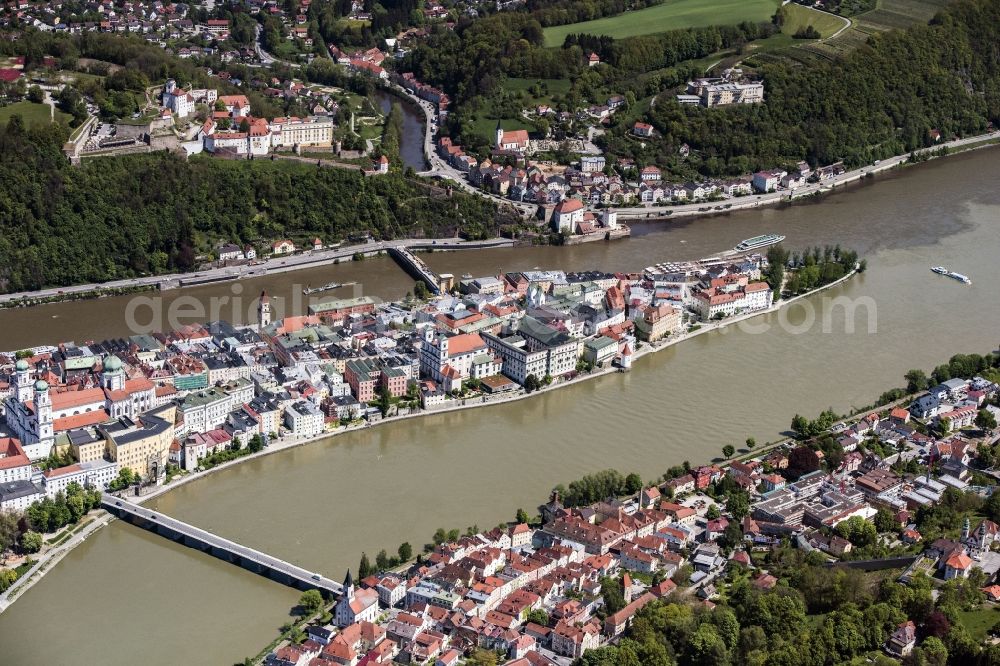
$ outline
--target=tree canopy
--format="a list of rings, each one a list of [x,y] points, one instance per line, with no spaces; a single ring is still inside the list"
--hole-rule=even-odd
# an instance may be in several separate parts
[[[5,222],[0,248],[0,291],[16,291],[127,278],[150,274],[189,270],[197,265],[197,257],[221,241],[269,244],[274,238],[342,238],[368,232],[377,238],[451,236],[461,231],[474,239],[494,233],[498,215],[491,201],[457,192],[449,198],[444,191],[394,173],[370,179],[357,172],[278,160],[226,161],[203,157],[187,160],[165,152],[85,161],[81,167],[71,167],[59,150],[65,137],[62,128],[26,129],[16,116],[0,134],[0,206]]]

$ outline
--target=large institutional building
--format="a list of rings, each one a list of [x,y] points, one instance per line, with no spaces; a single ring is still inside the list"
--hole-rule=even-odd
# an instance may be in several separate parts
[[[764,99],[764,86],[762,82],[751,82],[743,83],[733,82],[723,79],[698,79],[687,83],[687,95],[678,95],[678,101],[683,104],[699,104],[707,108],[736,104],[749,104],[762,103]]]
[[[127,379],[121,360],[114,355],[104,359],[99,386],[51,386],[42,378],[33,381],[28,363],[22,359],[15,364],[15,388],[5,404],[7,421],[13,435],[22,442],[25,452],[32,461],[49,457],[57,434],[74,429],[95,425],[123,417],[131,419],[154,407],[155,399],[154,384],[145,378]]]
[[[162,97],[162,105],[175,119],[180,120],[196,114],[196,104],[201,103],[211,106],[218,102],[226,109],[213,111],[202,125],[200,137],[207,152],[226,152],[238,155],[253,156],[267,155],[272,148],[280,147],[331,146],[333,142],[334,121],[332,117],[321,115],[302,118],[294,117],[278,117],[269,122],[263,118],[256,118],[251,115],[250,102],[245,95],[218,95],[216,89],[183,90],[171,79],[166,82]]]

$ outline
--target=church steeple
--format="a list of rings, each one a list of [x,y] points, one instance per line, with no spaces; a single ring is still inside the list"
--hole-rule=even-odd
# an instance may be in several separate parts
[[[34,404],[36,416],[36,430],[35,435],[37,442],[51,444],[54,434],[54,423],[51,398],[49,392],[49,387],[46,381],[39,379],[34,386]]]
[[[502,148],[502,142],[504,133],[502,128],[500,119],[499,118],[495,129],[496,143],[496,148]]]
[[[118,391],[125,388],[125,375],[122,362],[116,355],[109,355],[103,362],[103,370],[101,379],[103,387],[113,391]]]
[[[22,403],[30,401],[32,393],[32,388],[29,363],[24,359],[19,359],[16,363],[15,367],[16,381],[16,396],[18,401]]]
[[[354,595],[354,587],[352,575],[349,568],[345,577],[343,585],[344,591],[344,596],[348,599],[353,599]]]
[[[261,292],[258,307],[258,323],[259,329],[263,329],[270,325],[271,321],[271,311],[270,300],[266,290]]]

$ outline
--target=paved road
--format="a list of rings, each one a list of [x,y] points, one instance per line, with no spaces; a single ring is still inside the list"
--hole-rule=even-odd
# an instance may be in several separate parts
[[[817,9],[815,10],[827,13],[843,21],[844,23],[842,27],[829,37],[823,40],[825,42],[833,39],[837,37],[852,26],[853,22],[849,17],[842,16],[821,10]]]
[[[92,533],[106,525],[113,517],[106,514],[101,514],[61,544],[43,553],[36,561],[35,565],[9,588],[0,595],[0,614],[10,606],[25,589],[29,588],[36,582],[38,577],[59,561],[67,553],[89,537]]]
[[[811,183],[793,190],[782,189],[771,193],[734,198],[708,203],[698,203],[678,205],[647,205],[617,208],[619,220],[688,216],[708,214],[725,210],[736,210],[771,205],[784,201],[788,201],[827,191],[841,185],[860,180],[868,174],[874,174],[892,169],[906,162],[909,158],[909,154],[892,157],[871,165],[852,170],[834,178],[817,183]],[[990,133],[947,142],[916,152],[921,153],[936,151],[943,147],[959,148],[991,139],[1000,139],[1000,130]]]
[[[262,66],[267,66],[279,61],[263,49],[263,28],[258,24],[255,29],[255,39],[254,46],[256,54]],[[293,63],[285,63],[290,65]]]
[[[299,581],[308,586],[318,588],[336,594],[342,592],[342,585],[335,581],[254,549],[247,547],[186,523],[108,494],[102,494],[102,504],[112,512],[126,512],[189,537],[213,548],[228,552]]]
[[[374,254],[396,247],[415,249],[431,248],[441,250],[482,249],[513,246],[513,240],[498,238],[475,241],[468,241],[458,238],[440,238],[436,239],[403,239],[344,246],[320,251],[307,251],[299,254],[273,258],[254,264],[209,269],[196,272],[142,277],[138,278],[47,289],[31,292],[22,292],[0,295],[0,303],[27,298],[47,298],[102,289],[128,288],[138,286],[158,287],[164,285],[175,287],[263,276],[268,274],[300,269],[331,262],[338,259],[348,259],[357,253]]]

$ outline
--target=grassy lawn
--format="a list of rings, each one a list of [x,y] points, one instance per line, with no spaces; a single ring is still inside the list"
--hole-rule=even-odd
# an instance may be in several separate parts
[[[545,28],[545,45],[549,47],[561,47],[567,34],[582,33],[597,35],[606,35],[617,39],[638,35],[652,34],[671,30],[722,24],[734,25],[743,21],[759,22],[768,21],[775,12],[779,4],[776,0],[667,0],[662,4],[641,10],[626,12],[620,15],[567,25]]]
[[[551,105],[553,95],[565,95],[571,87],[571,81],[564,79],[541,79],[507,78],[504,88],[513,92],[523,92],[531,101],[530,106],[536,106],[542,104]],[[528,89],[537,86],[542,94],[534,95]]]
[[[105,77],[89,73],[66,70],[59,70],[57,75],[60,80],[73,83],[94,82],[103,81]]]
[[[969,150],[980,148],[986,146],[1000,144],[1000,139],[987,139],[982,141],[971,143],[956,149],[951,149],[959,152]],[[995,372],[991,374],[997,375],[998,373]]]
[[[20,114],[26,125],[37,125],[48,124],[50,121],[50,107],[47,105],[23,101],[8,105],[0,108],[0,124],[6,125],[12,115],[16,114]],[[56,121],[64,124],[69,121],[70,116],[56,109],[55,116]]]
[[[633,106],[627,109],[617,111],[625,117],[625,122],[630,125],[644,117],[650,108],[653,97],[651,96],[637,100]]]
[[[1000,610],[995,606],[989,605],[985,605],[981,608],[974,611],[960,611],[959,614],[961,623],[966,629],[974,640],[978,642],[983,641],[989,629],[1000,620]]]
[[[497,118],[480,117],[472,123],[475,133],[487,139],[492,145],[495,140]],[[521,119],[513,119],[505,118],[500,120],[502,129],[506,131],[525,129],[529,131],[533,131],[534,127]]]
[[[148,113],[150,114],[142,115],[138,118],[133,118],[130,116],[117,119],[117,124],[129,126],[143,126],[148,124],[157,117],[158,113]]]
[[[791,35],[783,32],[779,32],[767,38],[754,41],[749,44],[746,49],[748,54],[772,52],[793,46],[800,40],[794,40]]]
[[[817,30],[823,39],[830,37],[846,25],[845,21],[831,14],[800,5],[790,4],[786,6],[787,17],[782,29],[782,34],[793,35],[801,29],[811,26]]]

